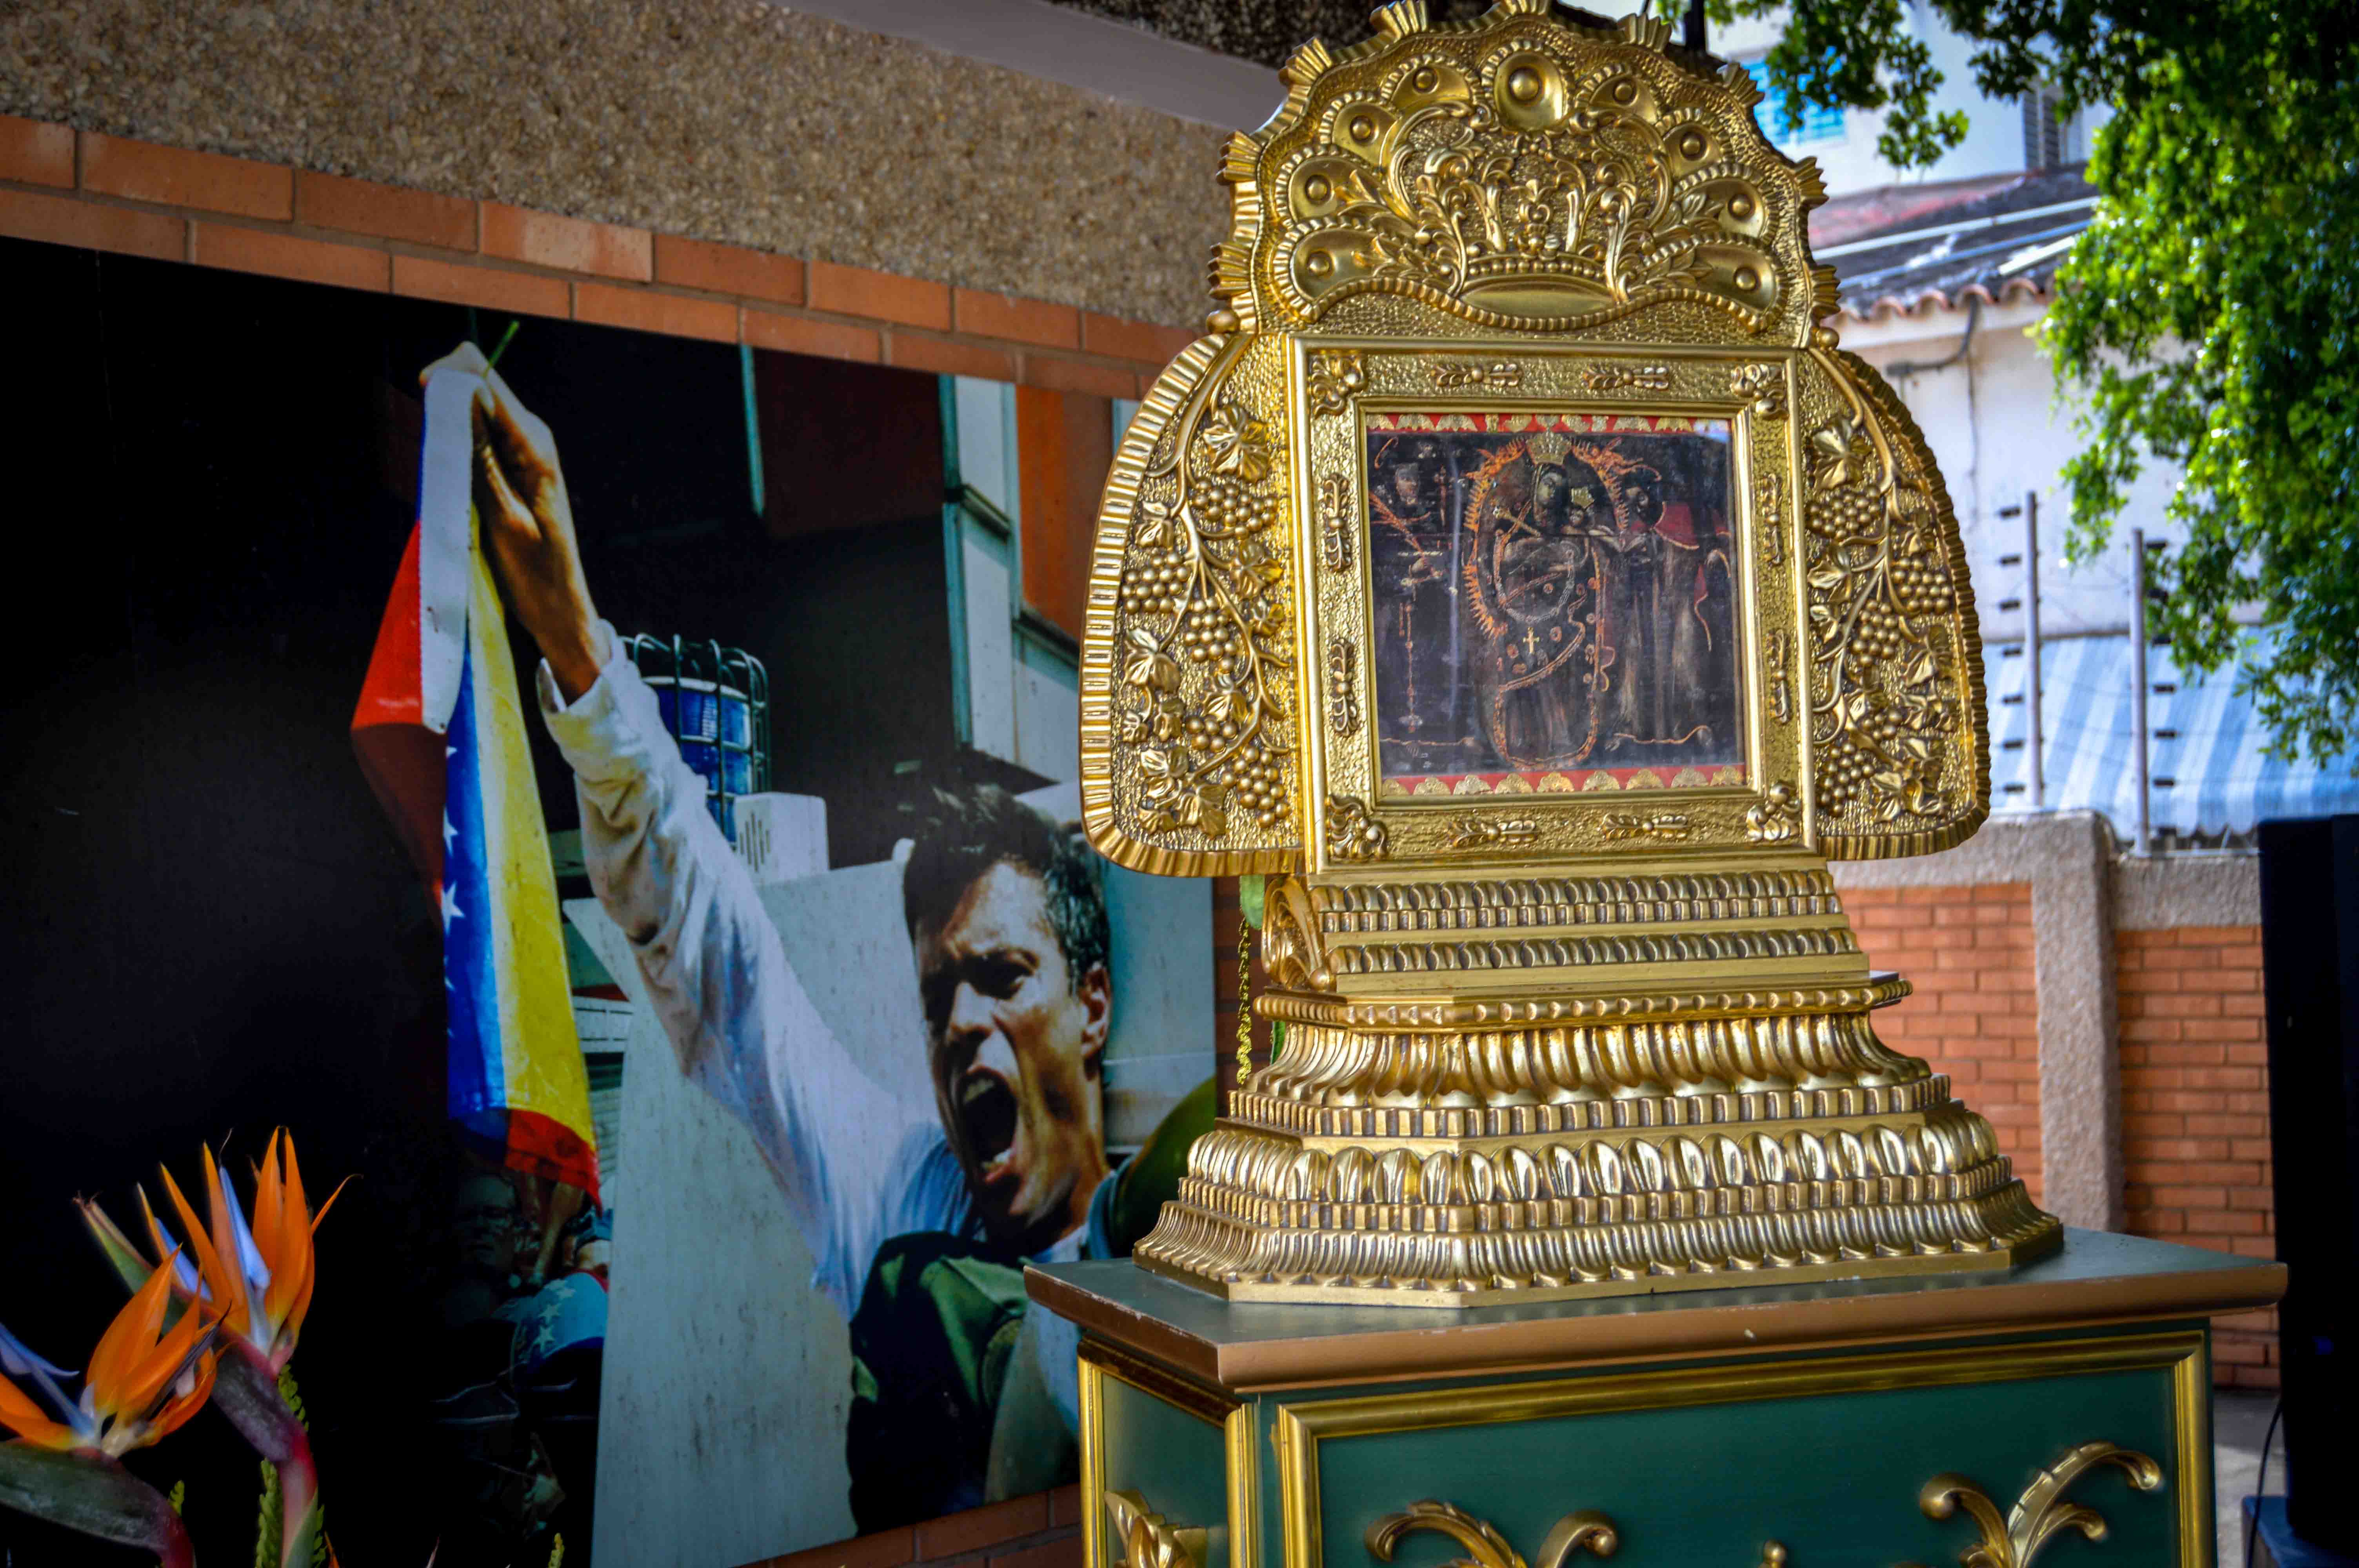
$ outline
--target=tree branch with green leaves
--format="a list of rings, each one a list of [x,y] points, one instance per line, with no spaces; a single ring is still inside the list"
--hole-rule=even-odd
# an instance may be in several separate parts
[[[2234,664],[2277,754],[2335,761],[2359,739],[2359,97],[2351,10],[2332,0],[2265,5],[2255,0],[1926,0],[1927,8],[1970,42],[1975,85],[2002,101],[2052,88],[2062,113],[2109,103],[2114,114],[2094,133],[2087,177],[2101,195],[2091,223],[2061,263],[2039,336],[2075,414],[2082,446],[2063,474],[2072,503],[2070,551],[2092,556],[2124,518],[2134,481],[2158,461],[2180,471],[2163,517],[2186,542],[2154,566],[2165,594],[2153,622],[2183,668],[2211,673]],[[1768,85],[1794,117],[1805,104],[1886,112],[1878,152],[1898,168],[1926,167],[1964,138],[1965,117],[1932,108],[1943,79],[1899,0],[1709,0],[1716,21],[1785,14],[1785,34],[1767,57]]]

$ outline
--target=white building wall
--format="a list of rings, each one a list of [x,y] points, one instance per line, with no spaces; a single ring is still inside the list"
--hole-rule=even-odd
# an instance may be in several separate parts
[[[1965,539],[1984,639],[1987,643],[2021,640],[2022,611],[1999,607],[2023,594],[2023,568],[1999,565],[1999,557],[2022,551],[2025,522],[1995,515],[2036,490],[2039,505],[2042,633],[2048,637],[2127,629],[2130,605],[2129,528],[2142,525],[2148,538],[2177,544],[2184,534],[2163,524],[2163,511],[2178,478],[2173,467],[2152,464],[2137,483],[2107,549],[2084,561],[2068,562],[2064,554],[2071,502],[2060,480],[2063,467],[2081,449],[2073,406],[2058,399],[2049,360],[2030,334],[2046,308],[2044,301],[2021,299],[1983,309],[1966,356],[1943,369],[1905,370],[1948,359],[1958,348],[1971,312],[1964,308],[1930,308],[1870,322],[1838,322],[1843,346],[1883,370],[1921,427],[1941,469]]]
[[[1976,87],[1971,59],[1974,45],[1949,29],[1928,7],[1919,3],[1908,6],[1909,24],[1926,42],[1944,80],[1934,99],[1937,111],[1962,110],[1970,121],[1967,138],[1930,168],[1902,171],[1884,160],[1875,151],[1886,112],[1846,110],[1842,136],[1780,142],[1790,157],[1816,159],[1831,196],[1894,184],[1945,181],[2023,169],[2026,162],[2020,103],[1985,98]],[[1745,63],[1766,55],[1782,35],[1786,18],[1781,11],[1769,18],[1748,19],[1710,31],[1711,51],[1723,58]],[[2086,157],[2088,132],[2104,120],[2103,107],[2077,115],[2068,133],[2066,162]],[[1764,128],[1775,137],[1779,110],[1774,98],[1757,108]]]

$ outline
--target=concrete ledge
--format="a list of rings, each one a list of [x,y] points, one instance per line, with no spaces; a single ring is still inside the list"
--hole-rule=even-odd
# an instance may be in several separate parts
[[[2114,871],[2114,924],[2120,930],[2151,930],[2187,926],[2257,925],[2260,922],[2257,853],[2222,852],[2120,859]]]

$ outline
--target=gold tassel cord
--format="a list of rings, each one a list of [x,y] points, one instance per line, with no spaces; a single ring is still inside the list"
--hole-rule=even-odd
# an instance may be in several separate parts
[[[1241,900],[1239,937],[1237,952],[1237,1008],[1236,1042],[1237,1084],[1241,1088],[1249,1081],[1252,1068],[1252,1037],[1250,999],[1250,946],[1254,928],[1245,917]]]

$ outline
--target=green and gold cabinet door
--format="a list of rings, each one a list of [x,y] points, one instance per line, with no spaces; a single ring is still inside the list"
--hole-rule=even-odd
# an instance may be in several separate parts
[[[1614,1556],[1631,1568],[2212,1568],[2206,1331],[2193,1324],[2159,1330],[1666,1367],[1465,1383],[1266,1394],[1237,1400],[1094,1343],[1084,1351],[1084,1479],[1091,1568],[1578,1568],[1577,1558]]]

